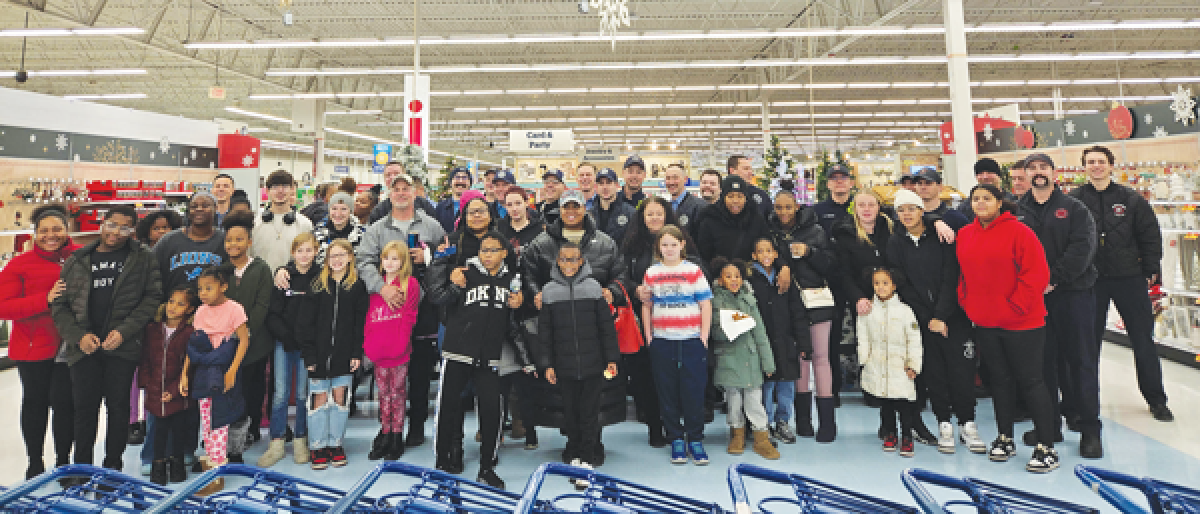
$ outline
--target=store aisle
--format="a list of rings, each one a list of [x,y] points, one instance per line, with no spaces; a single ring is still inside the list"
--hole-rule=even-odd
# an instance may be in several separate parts
[[[1018,460],[1000,464],[963,450],[952,456],[941,455],[933,447],[918,446],[916,458],[907,459],[881,451],[875,435],[877,414],[851,397],[839,412],[839,439],[832,445],[816,445],[811,439],[779,447],[784,459],[771,463],[751,454],[735,458],[724,453],[727,431],[720,416],[707,430],[707,445],[713,462],[707,467],[673,466],[667,462],[667,451],[647,448],[643,425],[628,423],[605,429],[604,438],[609,458],[603,472],[729,506],[725,474],[728,464],[748,462],[810,475],[846,487],[905,502],[911,499],[899,481],[899,472],[908,467],[922,467],[956,475],[971,475],[1095,506],[1102,506],[1101,499],[1082,486],[1069,469],[1080,462],[1077,452],[1078,434],[1068,433],[1066,442],[1059,445],[1064,467],[1048,475],[1039,477],[1023,470],[1031,449],[1021,446]],[[1168,392],[1177,420],[1174,424],[1153,421],[1138,394],[1131,370],[1132,354],[1121,346],[1107,345],[1102,364],[1105,458],[1091,463],[1186,484],[1200,483],[1200,412],[1200,371],[1171,363],[1163,363]],[[275,469],[336,487],[349,488],[375,463],[364,458],[377,425],[371,420],[354,419],[347,430],[346,450],[351,462],[346,468],[315,471],[293,464],[290,455]],[[17,421],[19,387],[15,370],[0,374],[0,439],[8,451],[0,455],[0,485],[11,485],[20,481],[25,465]],[[498,472],[512,490],[520,490],[529,474],[540,462],[556,460],[565,441],[556,431],[540,430],[541,448],[528,452],[516,443],[506,443],[501,451]],[[984,399],[979,408],[980,425],[985,439],[990,441],[995,434],[990,402]],[[434,463],[429,443],[406,454],[403,460],[428,467]],[[477,470],[478,445],[467,443],[467,476],[473,477]],[[126,451],[127,472],[136,473],[138,447]],[[267,446],[260,442],[245,455],[252,464]],[[554,492],[567,492],[567,484],[561,479],[547,486]],[[474,422],[468,419],[467,434],[473,433]],[[432,431],[432,421],[425,428]]]

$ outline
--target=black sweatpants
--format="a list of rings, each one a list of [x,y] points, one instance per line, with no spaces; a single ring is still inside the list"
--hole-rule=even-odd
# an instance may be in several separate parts
[[[535,398],[537,383],[540,379],[522,371],[518,371],[500,377],[500,387],[502,398],[502,412],[506,412],[515,405],[515,412],[511,412],[511,418],[515,421],[520,419],[528,432],[536,427],[537,410]]]
[[[917,412],[917,405],[914,401],[910,401],[906,399],[900,399],[880,398],[881,403],[880,412],[881,421],[887,433],[894,435],[898,433],[896,431],[897,413],[899,417],[901,431],[899,433],[906,437],[910,435],[914,425]]]
[[[1053,426],[1057,432],[1061,432],[1063,416],[1076,417],[1081,432],[1099,434],[1101,429],[1099,417],[1099,341],[1095,335],[1096,300],[1092,289],[1080,291],[1057,290],[1045,295],[1045,303],[1048,312],[1046,342],[1044,353],[1044,378],[1052,403]]]
[[[429,396],[434,364],[438,361],[437,335],[433,334],[425,336],[413,336],[408,375],[408,395],[409,407],[407,413],[410,430],[424,430],[423,426],[429,416]]]
[[[1043,348],[1046,331],[1044,327],[1025,331],[1012,331],[995,328],[976,327],[974,339],[980,350],[982,360],[991,378],[993,390],[993,402],[998,433],[1013,438],[1014,412],[1014,397],[1018,393],[1022,396],[1029,411],[1040,443],[1052,448],[1056,434],[1049,391],[1043,380]]]
[[[1148,405],[1166,405],[1167,397],[1163,384],[1162,371],[1157,345],[1153,339],[1153,315],[1151,303],[1148,295],[1146,279],[1140,276],[1128,277],[1100,277],[1095,283],[1096,308],[1095,327],[1096,348],[1100,348],[1105,333],[1109,302],[1113,302],[1124,324],[1134,356],[1138,384],[1140,391]]]
[[[21,429],[29,459],[40,462],[44,454],[44,444],[50,410],[53,410],[52,430],[56,456],[56,466],[70,463],[72,444],[74,440],[74,409],[72,381],[67,364],[56,362],[52,359],[37,361],[15,361],[22,387],[22,399],[20,415]]]
[[[663,434],[663,424],[660,413],[658,394],[654,379],[653,369],[648,347],[643,347],[636,353],[621,355],[621,370],[623,375],[628,377],[627,390],[631,392],[637,410],[641,419],[647,424],[649,433],[654,434]]]
[[[107,430],[105,436],[105,457],[102,465],[119,471],[123,465],[122,456],[126,448],[129,428],[130,392],[134,373],[138,363],[110,355],[102,350],[98,350],[90,355],[85,356],[70,367],[75,410],[74,429],[75,441],[74,464],[93,464],[95,442],[97,437],[99,412],[102,400],[106,407],[107,417]]]
[[[477,404],[476,409],[481,437],[481,447],[480,456],[481,468],[491,468],[496,458],[496,451],[501,433],[502,420],[501,415],[499,378],[496,368],[487,366],[477,366],[443,359],[435,429],[435,448],[438,456],[447,455],[451,448],[462,448],[464,414],[460,396],[469,381],[473,381],[476,389]]]
[[[586,463],[596,463],[595,453],[601,428],[599,421],[601,394],[605,382],[602,375],[579,379],[558,377],[558,384],[563,398],[564,427],[567,437],[567,451],[570,457],[577,458]]]
[[[925,327],[921,327],[922,344],[924,349],[921,375],[926,393],[938,422],[950,422],[953,415],[961,424],[975,419],[976,400],[974,395],[975,353],[974,343],[967,344],[967,331],[964,326],[951,328],[949,338],[930,331]]]
[[[242,381],[242,392],[246,407],[246,416],[249,420],[247,431],[260,431],[267,389],[267,379],[266,370],[270,359],[265,357],[257,362],[243,363],[241,367]]]
[[[160,460],[170,457],[174,457],[182,459],[185,452],[186,431],[190,428],[187,411],[185,410],[166,417],[156,417],[154,425],[153,454],[153,460]]]

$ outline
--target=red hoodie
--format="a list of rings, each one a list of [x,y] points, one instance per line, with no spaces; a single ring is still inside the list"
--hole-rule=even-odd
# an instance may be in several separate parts
[[[978,218],[960,230],[957,237],[956,249],[961,271],[958,289],[959,302],[973,323],[981,327],[1019,331],[1036,329],[1045,325],[1046,308],[1044,302],[1044,292],[1049,283],[1050,273],[1042,245],[1032,230],[1010,213],[1004,212],[990,225],[984,228]]]
[[[12,330],[9,346],[9,358],[18,361],[37,361],[55,358],[58,351],[61,340],[50,314],[47,296],[55,282],[59,280],[62,265],[66,258],[80,247],[68,238],[62,248],[55,252],[47,252],[34,245],[32,250],[16,255],[0,272],[0,319],[12,320]]]

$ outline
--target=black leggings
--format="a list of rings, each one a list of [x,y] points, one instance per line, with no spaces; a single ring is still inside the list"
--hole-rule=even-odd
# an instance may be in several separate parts
[[[16,364],[22,386],[22,399],[20,415],[21,428],[28,456],[31,461],[39,461],[43,458],[45,437],[50,409],[54,411],[52,430],[56,456],[56,466],[69,463],[74,436],[74,403],[72,397],[72,383],[69,368],[66,363],[57,363],[52,359],[38,361],[17,361]]]
[[[242,390],[245,402],[246,416],[250,421],[249,430],[259,431],[263,415],[264,402],[266,398],[267,385],[266,370],[269,359],[264,358],[252,363],[244,363],[241,368],[243,381]]]
[[[75,414],[75,441],[74,464],[92,464],[99,420],[99,412],[102,401],[106,408],[107,418],[104,467],[120,470],[123,464],[122,457],[127,445],[129,427],[130,391],[137,362],[110,355],[99,350],[92,354],[85,356],[70,367],[72,379]]]
[[[191,425],[188,421],[188,415],[186,410],[166,417],[156,417],[154,426],[153,453],[154,460],[160,460],[170,457],[182,459],[185,452],[187,431]],[[174,443],[168,449],[168,442]]]
[[[878,398],[881,402],[880,413],[881,420],[887,432],[892,435],[896,435],[896,429],[897,413],[899,417],[901,432],[905,437],[909,437],[914,426],[914,422],[917,414],[917,403],[904,399]]]
[[[991,378],[993,391],[993,401],[998,432],[1011,438],[1013,434],[1015,396],[1019,393],[1029,410],[1039,442],[1048,447],[1053,447],[1056,430],[1050,395],[1043,378],[1043,348],[1046,332],[1045,327],[1024,331],[1012,331],[995,328],[981,328],[976,328],[975,339],[981,353],[982,360]]]

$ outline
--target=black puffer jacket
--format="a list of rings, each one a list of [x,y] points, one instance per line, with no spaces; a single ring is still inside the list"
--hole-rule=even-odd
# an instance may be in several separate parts
[[[307,273],[301,274],[292,262],[284,267],[288,272],[290,277],[288,289],[281,289],[272,286],[272,294],[266,321],[267,329],[274,340],[281,342],[285,351],[294,352],[300,349],[296,334],[296,326],[299,320],[304,319],[302,312],[304,302],[311,301],[312,282],[319,275],[320,269],[314,262]]]
[[[874,296],[872,283],[862,275],[869,268],[885,266],[886,262],[886,253],[888,242],[893,234],[889,224],[890,219],[881,214],[877,216],[874,231],[869,237],[870,243],[858,239],[853,214],[844,217],[843,221],[834,226],[834,236],[836,253],[847,301],[853,303],[861,299],[870,299]]]
[[[620,288],[615,282],[623,275],[625,266],[614,240],[602,232],[599,232],[590,216],[585,216],[583,225],[584,233],[580,244],[582,253],[592,270],[592,278],[612,292],[615,304],[619,306],[625,304]],[[527,300],[531,300],[552,279],[551,274],[557,259],[559,248],[567,240],[563,235],[563,228],[561,219],[547,226],[546,230],[526,246],[521,255],[524,283],[528,293]]]
[[[591,270],[586,264],[571,278],[564,277],[557,265],[552,274],[554,279],[543,288],[543,307],[539,313],[538,346],[536,352],[538,368],[554,368],[558,377],[580,379],[600,376],[609,362],[620,362],[620,353],[612,313],[601,293],[602,289],[596,281],[590,278]]]
[[[765,219],[757,210],[758,206],[750,198],[750,187],[742,178],[732,175],[723,179],[721,200],[702,211],[696,227],[697,243],[701,257],[708,263],[718,256],[751,260],[754,243],[758,238],[770,236]],[[747,203],[741,212],[734,216],[725,205],[726,196],[732,192],[741,192],[747,195]]]
[[[341,284],[329,278],[324,291],[313,291],[311,300],[302,303],[300,319],[294,320],[297,324],[296,337],[306,366],[315,366],[315,371],[309,371],[309,378],[325,379],[350,374],[350,359],[362,359],[364,338],[363,332],[370,301],[366,287],[362,280],[357,280],[347,289]]]
[[[1103,191],[1098,191],[1089,183],[1072,191],[1070,195],[1083,203],[1091,213],[1095,222],[1099,242],[1094,263],[1100,277],[1122,277],[1137,276],[1150,277],[1161,273],[1162,245],[1162,236],[1158,220],[1149,203],[1141,195],[1124,185],[1112,183]]]
[[[756,264],[751,266],[749,282],[753,290],[771,345],[775,363],[775,374],[769,379],[773,381],[796,380],[801,379],[800,354],[803,353],[811,359],[812,348],[809,317],[798,288],[792,287],[785,293],[780,294],[775,283],[765,275],[761,267]]]
[[[919,244],[914,242],[903,226],[898,226],[896,235],[889,240],[886,255],[888,266],[900,270],[904,277],[897,285],[901,300],[911,308],[919,323],[922,330],[926,330],[931,319],[938,319],[946,323],[954,333],[964,335],[970,325],[965,313],[958,304],[957,291],[960,271],[955,246],[940,241],[931,222],[925,222],[926,228],[919,238]]]
[[[782,262],[790,267],[793,282],[803,289],[819,288],[836,285],[827,283],[827,279],[835,269],[833,248],[818,221],[818,216],[812,207],[798,206],[795,223],[789,228],[782,225],[774,213],[768,221],[768,227]],[[815,323],[831,320],[835,317],[835,309],[831,307],[813,309],[808,313],[810,322]],[[803,243],[808,247],[805,255],[792,255],[791,250],[791,243]]]
[[[1098,273],[1093,262],[1096,252],[1098,235],[1095,222],[1089,210],[1082,202],[1063,193],[1056,186],[1045,204],[1038,204],[1032,190],[1019,200],[1017,218],[1033,230],[1042,244],[1051,273],[1050,285],[1062,290],[1085,290],[1093,286]]]

